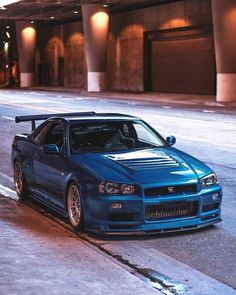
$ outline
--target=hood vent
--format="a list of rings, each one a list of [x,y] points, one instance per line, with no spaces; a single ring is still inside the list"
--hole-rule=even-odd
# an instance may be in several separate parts
[[[180,165],[176,160],[169,156],[157,156],[159,157],[144,159],[126,159],[118,160],[116,161],[130,169],[134,170],[149,169],[153,169],[172,168],[180,166]]]

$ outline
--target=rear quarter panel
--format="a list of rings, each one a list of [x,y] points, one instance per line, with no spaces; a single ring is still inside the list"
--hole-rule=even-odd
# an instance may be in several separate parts
[[[35,145],[31,143],[26,135],[16,135],[14,139],[12,145],[11,159],[12,165],[14,168],[14,163],[17,159],[21,164],[22,168],[28,188],[36,186],[35,185],[34,179],[33,162],[33,156],[35,149]]]

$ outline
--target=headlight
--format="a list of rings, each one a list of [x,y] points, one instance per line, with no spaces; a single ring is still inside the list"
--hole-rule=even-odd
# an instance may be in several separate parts
[[[103,182],[98,185],[98,189],[99,193],[103,194],[114,195],[121,194],[128,195],[135,194],[135,185],[125,184],[121,184],[110,182]]]
[[[214,173],[212,173],[206,176],[201,178],[200,180],[200,184],[202,188],[212,185],[217,184],[218,182],[218,178],[216,174]]]

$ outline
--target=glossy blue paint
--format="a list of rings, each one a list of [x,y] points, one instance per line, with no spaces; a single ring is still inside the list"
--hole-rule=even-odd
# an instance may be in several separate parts
[[[197,159],[170,146],[175,142],[175,137],[169,137],[168,143],[157,133],[151,127],[149,131],[155,135],[161,143],[158,147],[151,146],[122,148],[118,150],[101,150],[72,153],[72,137],[69,131],[76,126],[75,130],[80,130],[79,127],[87,124],[96,123],[100,124],[125,122],[144,122],[139,119],[131,116],[117,114],[102,114],[89,113],[76,117],[64,116],[48,119],[29,135],[16,136],[13,141],[12,150],[12,164],[17,160],[21,162],[30,195],[67,217],[66,198],[68,185],[72,180],[79,186],[82,197],[85,229],[106,234],[125,233],[149,233],[188,230],[211,225],[221,221],[221,211],[222,189],[217,183],[204,188],[200,187],[200,178],[213,172],[209,167]],[[45,144],[41,144],[37,136],[54,123],[63,128],[63,143],[57,147],[49,141]],[[135,185],[135,193],[131,195],[119,194],[110,195],[99,192],[98,187],[99,183],[113,183]],[[122,135],[122,141],[127,140],[126,136]],[[30,116],[29,120],[34,120],[34,116]],[[106,135],[102,132],[100,138]],[[127,145],[133,142],[129,139]],[[28,121],[26,116],[23,121]],[[150,128],[146,123],[145,128]]]

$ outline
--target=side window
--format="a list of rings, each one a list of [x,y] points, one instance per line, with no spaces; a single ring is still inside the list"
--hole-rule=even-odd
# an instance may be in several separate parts
[[[48,144],[56,144],[60,150],[61,150],[64,145],[64,131],[63,124],[57,123],[52,126],[46,134],[45,138],[43,142],[43,145]]]
[[[61,149],[62,149],[64,145],[64,131],[63,124],[52,122],[50,122],[45,126],[33,137],[33,141],[37,144],[43,146],[41,145],[50,144],[56,144],[60,150]]]

